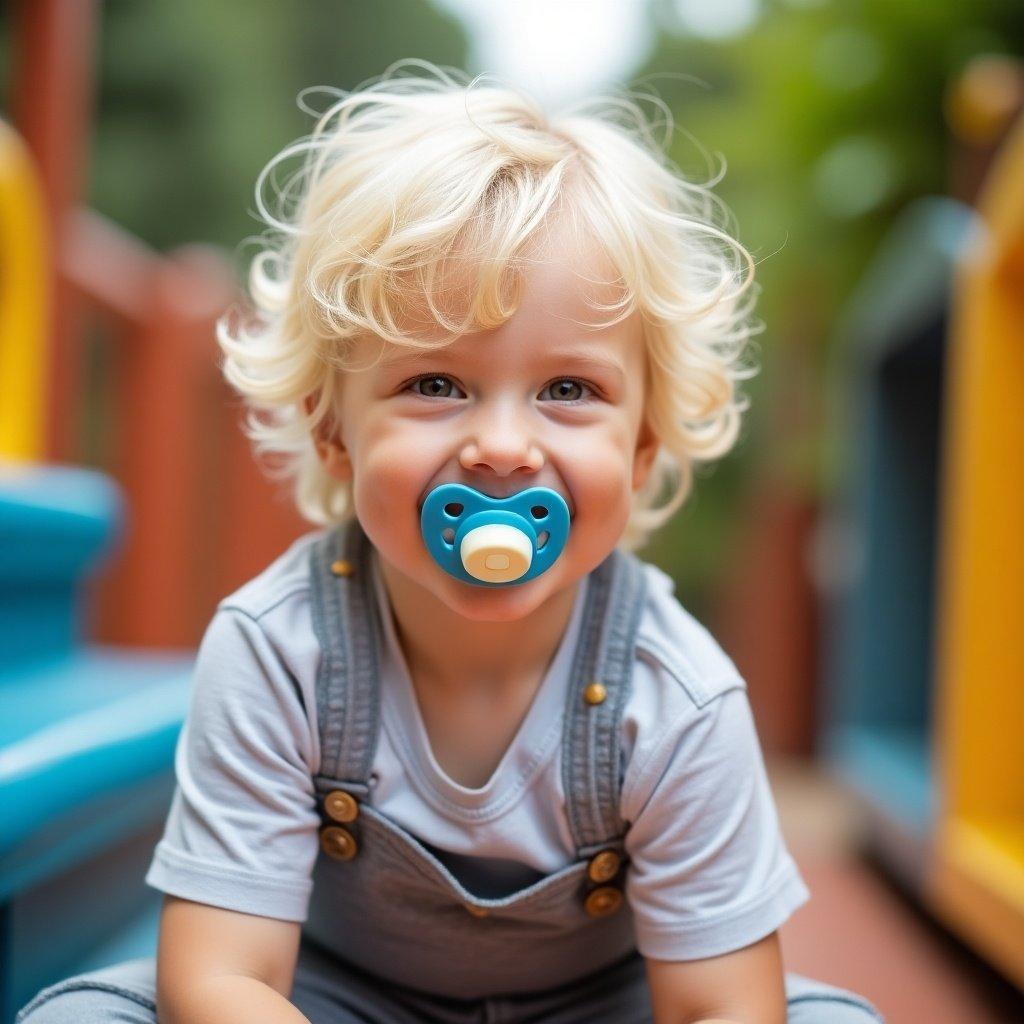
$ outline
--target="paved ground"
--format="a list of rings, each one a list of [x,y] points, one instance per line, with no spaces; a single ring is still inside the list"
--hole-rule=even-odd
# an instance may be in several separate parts
[[[879,1007],[889,1024],[1024,1024],[1024,995],[992,970],[929,917],[878,868],[858,856],[859,833],[856,815],[840,789],[811,767],[791,762],[775,761],[768,765],[786,839],[813,896],[784,926],[781,932],[786,968],[862,992]]]

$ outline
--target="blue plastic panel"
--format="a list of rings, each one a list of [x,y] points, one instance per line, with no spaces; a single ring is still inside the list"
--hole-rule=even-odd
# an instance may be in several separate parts
[[[974,215],[954,201],[929,199],[910,206],[887,237],[845,316],[839,341],[844,410],[849,410],[841,496],[833,516],[843,527],[844,590],[833,596],[823,699],[823,748],[841,775],[886,817],[917,838],[929,830],[934,809],[930,756],[932,708],[936,547],[939,511],[939,464],[945,365],[946,314],[956,256],[971,235]]]
[[[0,680],[5,713],[0,720],[0,838],[0,897],[29,882],[23,873],[57,869],[68,858],[81,855],[73,848],[84,840],[80,830],[66,829],[53,833],[36,857],[26,858],[34,837],[76,810],[112,798],[118,805],[121,790],[140,781],[170,772],[177,738],[187,707],[193,655],[144,656],[94,645],[75,656],[12,679]],[[116,813],[91,817],[113,825]],[[129,803],[122,804],[120,813],[130,813]]]
[[[70,653],[81,634],[77,598],[82,580],[111,548],[121,523],[122,505],[118,489],[112,481],[97,472],[69,467],[10,464],[0,467],[0,649],[3,653],[3,671],[10,672],[19,665],[42,661]]]

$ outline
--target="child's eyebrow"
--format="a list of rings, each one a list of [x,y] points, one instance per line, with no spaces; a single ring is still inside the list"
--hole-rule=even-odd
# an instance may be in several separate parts
[[[625,379],[625,369],[620,361],[611,356],[595,352],[589,349],[553,349],[544,353],[541,360],[546,364],[576,364],[584,368],[602,368],[614,374],[620,381]]]
[[[620,361],[611,356],[595,352],[587,348],[546,349],[539,357],[539,362],[545,366],[572,364],[585,368],[602,368],[613,374],[621,380],[625,379],[625,370]],[[386,370],[398,365],[411,368],[418,365],[437,365],[450,363],[459,357],[445,348],[430,351],[401,351],[390,353],[381,360],[381,364]]]

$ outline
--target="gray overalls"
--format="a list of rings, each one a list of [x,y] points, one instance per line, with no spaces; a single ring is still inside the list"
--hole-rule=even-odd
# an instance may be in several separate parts
[[[316,1024],[397,1024],[503,1022],[510,1024],[649,1024],[652,1019],[643,959],[636,950],[631,916],[623,892],[626,824],[619,818],[619,792],[623,776],[619,739],[622,710],[628,697],[645,577],[640,560],[615,550],[590,576],[569,683],[562,752],[563,780],[576,857],[571,864],[505,895],[470,892],[450,867],[474,858],[447,858],[392,822],[373,807],[371,773],[380,717],[378,681],[382,634],[368,563],[369,541],[355,522],[327,533],[311,547],[311,597],[314,629],[323,651],[316,689],[322,771],[314,778],[321,826],[310,911],[305,927],[291,1000]],[[154,961],[145,959],[80,976],[43,991],[19,1016],[18,1024],[154,1022]],[[786,977],[790,1024],[865,1024],[882,1020],[868,1002],[853,994],[791,974]]]

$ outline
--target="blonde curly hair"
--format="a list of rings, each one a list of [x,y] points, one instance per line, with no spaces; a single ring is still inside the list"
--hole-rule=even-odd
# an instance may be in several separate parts
[[[754,330],[753,258],[729,231],[729,214],[708,184],[689,182],[666,157],[636,99],[626,94],[598,96],[550,116],[520,90],[417,60],[406,60],[352,91],[325,90],[332,100],[309,135],[284,148],[265,166],[256,183],[256,204],[266,226],[248,275],[253,310],[230,310],[217,324],[225,377],[248,404],[245,430],[259,454],[277,457],[270,474],[291,480],[299,512],[316,525],[339,523],[352,517],[351,485],[326,474],[312,440],[330,425],[339,382],[357,338],[374,334],[385,345],[433,349],[466,332],[496,328],[516,312],[522,255],[556,208],[569,208],[574,222],[599,242],[619,274],[621,301],[596,306],[616,323],[640,308],[647,355],[646,416],[661,445],[646,483],[637,493],[619,548],[635,551],[683,504],[692,487],[694,463],[718,459],[733,447],[747,403],[737,384],[757,371],[742,361]],[[448,270],[472,262],[474,289],[463,309],[444,309],[438,297]],[[451,333],[439,343],[408,329],[408,310],[425,304],[436,327]],[[297,159],[301,166],[278,184],[279,169]],[[656,97],[647,96],[663,113],[671,140],[671,113]]]

